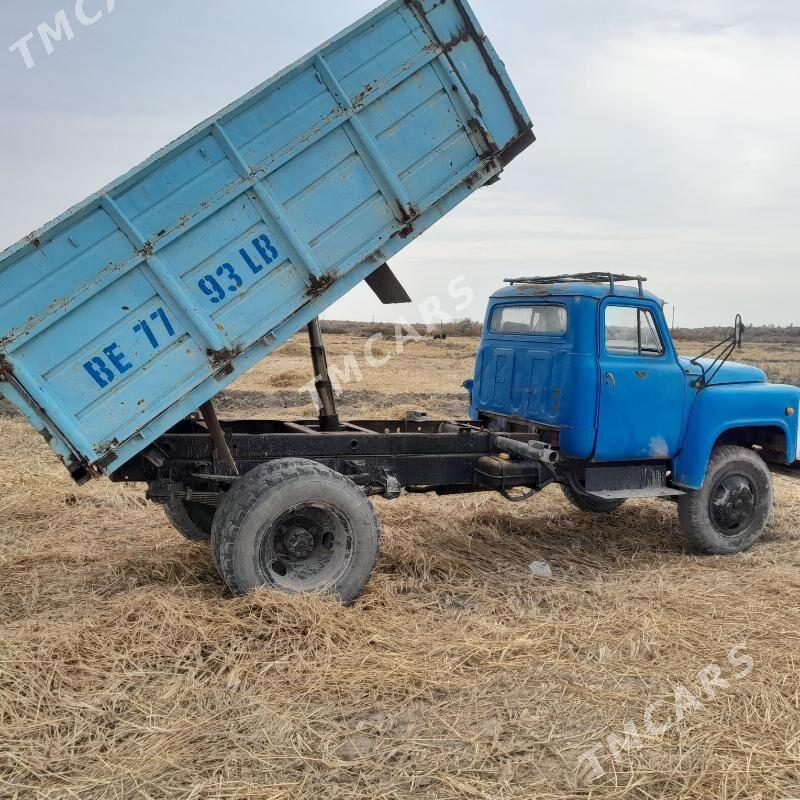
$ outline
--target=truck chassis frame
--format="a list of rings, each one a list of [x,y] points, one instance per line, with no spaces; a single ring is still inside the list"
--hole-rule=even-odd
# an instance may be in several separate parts
[[[541,488],[557,479],[554,451],[545,446],[530,449],[531,458],[511,461],[506,451],[518,444],[526,454],[533,438],[531,433],[499,434],[474,423],[438,421],[421,415],[405,420],[369,420],[341,423],[339,431],[324,431],[313,421],[248,420],[219,422],[220,428],[240,475],[276,459],[297,458],[318,462],[349,478],[367,494],[395,498],[405,489],[411,492],[434,491],[445,495],[487,490],[506,491],[516,487]],[[215,506],[226,489],[238,478],[203,422],[190,419],[175,427],[151,448],[116,472],[113,481],[148,483],[150,499],[164,503],[175,497]]]

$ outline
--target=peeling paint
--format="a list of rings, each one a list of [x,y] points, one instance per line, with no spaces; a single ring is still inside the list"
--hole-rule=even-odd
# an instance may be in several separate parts
[[[322,293],[332,286],[336,279],[334,275],[330,273],[325,273],[318,277],[312,276],[309,283],[309,289],[308,293],[311,297],[315,297]]]
[[[661,436],[655,436],[650,439],[648,457],[653,458],[669,458],[670,456],[669,447],[665,439]]]
[[[206,351],[209,357],[213,366],[227,365],[243,352],[242,347],[235,347],[233,348],[227,348],[216,351]]]

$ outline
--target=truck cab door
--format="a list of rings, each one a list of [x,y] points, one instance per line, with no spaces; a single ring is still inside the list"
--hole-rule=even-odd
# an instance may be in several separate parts
[[[679,450],[682,425],[685,381],[683,371],[677,360],[660,308],[652,301],[610,297],[601,304],[599,319],[599,402],[594,459],[598,461],[610,461],[670,458]]]

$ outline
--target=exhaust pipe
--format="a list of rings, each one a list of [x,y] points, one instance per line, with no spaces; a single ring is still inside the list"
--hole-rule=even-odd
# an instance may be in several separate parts
[[[542,442],[534,441],[527,443],[515,440],[502,436],[496,436],[494,440],[494,444],[501,452],[505,452],[525,459],[542,462],[548,464],[556,464],[560,458],[558,451],[554,450],[546,444]]]

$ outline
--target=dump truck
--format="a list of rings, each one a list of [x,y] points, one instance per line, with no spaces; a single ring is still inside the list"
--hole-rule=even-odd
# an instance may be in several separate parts
[[[690,546],[707,553],[735,553],[751,547],[766,526],[772,503],[771,470],[798,474],[799,388],[769,384],[761,370],[729,362],[744,333],[739,319],[729,340],[695,360],[677,356],[658,297],[644,290],[644,278],[610,273],[517,278],[490,299],[464,420],[439,420],[419,412],[401,420],[340,420],[318,315],[363,280],[388,304],[409,299],[387,261],[473,192],[497,181],[506,166],[533,142],[532,123],[494,50],[465,0],[393,0],[106,188],[0,256],[0,392],[35,425],[78,483],[105,475],[115,481],[142,484],[185,538],[208,542],[219,575],[234,595],[264,586],[289,592],[327,592],[348,603],[361,593],[376,564],[381,530],[370,498],[498,492],[509,501],[524,502],[554,483],[584,513],[613,513],[629,497],[674,501]],[[305,327],[321,411],[311,420],[219,420],[212,401],[219,392]]]
[[[380,527],[369,498],[421,494],[441,496],[495,491],[511,502],[531,500],[549,485],[559,485],[567,499],[583,514],[611,514],[631,498],[675,503],[688,548],[704,554],[731,555],[751,548],[767,525],[773,504],[772,471],[800,477],[800,388],[770,383],[762,370],[729,360],[742,341],[744,326],[738,317],[730,337],[694,359],[677,354],[659,298],[644,289],[645,277],[607,273],[514,278],[489,301],[473,377],[465,382],[471,410],[464,420],[443,420],[412,412],[406,419],[339,421],[317,324],[308,326],[321,402],[318,420],[235,420],[216,423],[222,432],[216,442],[213,427],[199,418],[184,420],[112,475],[112,480],[148,484],[148,497],[162,503],[175,528],[191,540],[209,541],[219,574],[235,594],[265,585],[288,591],[330,591],[346,602],[356,597],[370,577],[378,551]]]

